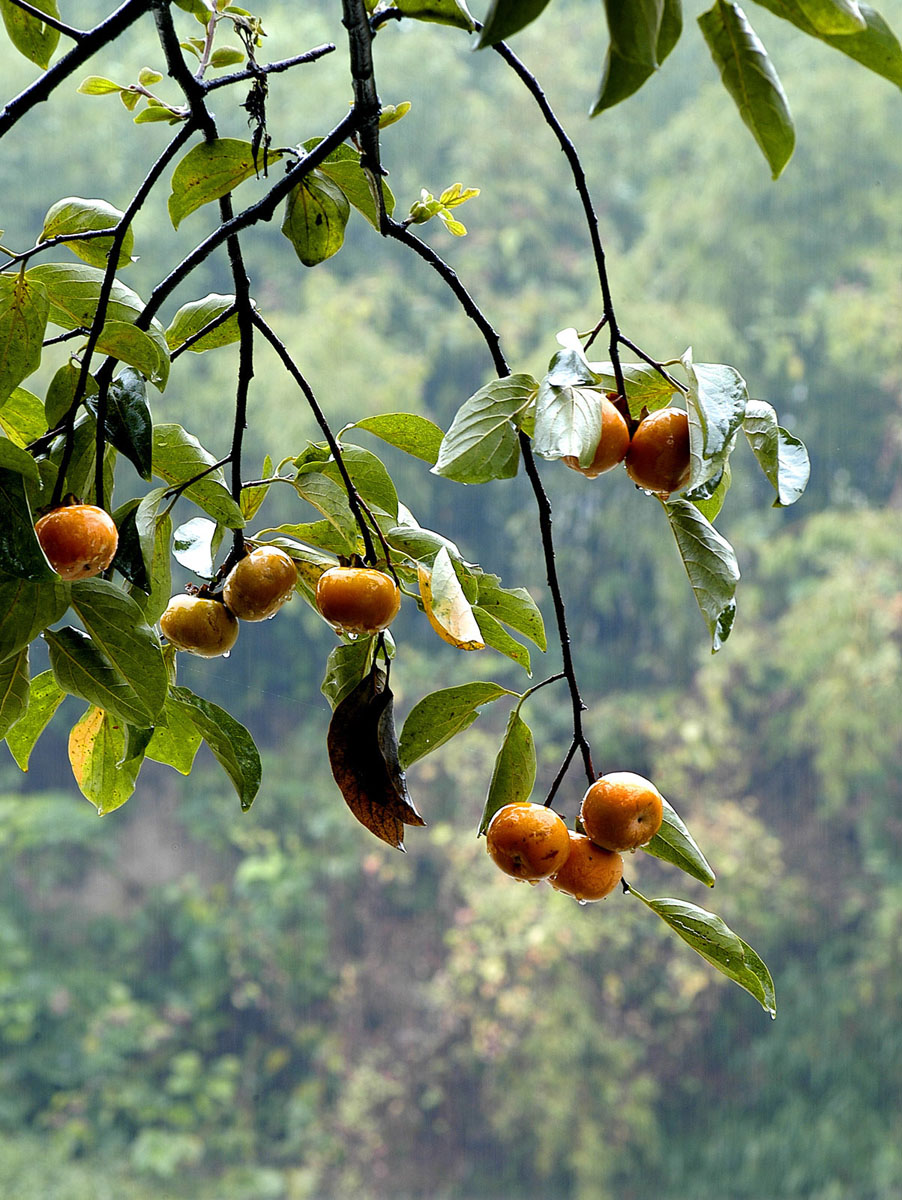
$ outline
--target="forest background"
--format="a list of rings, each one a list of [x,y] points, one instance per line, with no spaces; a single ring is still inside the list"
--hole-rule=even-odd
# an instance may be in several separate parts
[[[580,148],[599,212],[621,325],[653,355],[733,362],[812,452],[812,485],[793,510],[771,510],[767,487],[738,472],[719,523],[738,550],[744,574],[735,633],[714,659],[669,533],[621,472],[591,482],[548,463],[562,576],[600,770],[629,767],[653,778],[689,822],[719,875],[717,910],[761,952],[776,980],[781,1016],[772,1025],[750,999],[618,896],[585,911],[546,889],[513,888],[492,867],[474,833],[505,714],[485,714],[469,733],[410,771],[413,795],[428,798],[429,829],[412,833],[405,858],[373,845],[345,812],[322,751],[329,710],[318,689],[332,634],[300,603],[243,636],[229,660],[184,665],[184,680],[246,721],[265,751],[265,789],[244,816],[214,765],[188,780],[150,764],[130,804],[101,822],[75,793],[62,735],[49,729],[24,779],[9,759],[0,768],[0,1192],[18,1198],[306,1200],[316,1197],[579,1200],[886,1200],[902,1191],[899,995],[902,574],[902,154],[899,91],[757,9],[753,16],[791,97],[799,146],[777,185],[730,107],[701,38],[685,36],[658,76],[633,100],[591,122],[585,117],[604,48],[595,5],[567,0],[514,40]],[[467,238],[429,232],[499,327],[512,361],[539,374],[554,350],[553,333],[597,309],[592,264],[560,151],[509,74],[457,30],[401,25],[376,43],[381,101],[414,106],[384,137],[392,188],[403,206],[456,180],[483,190],[466,208]],[[419,411],[446,427],[460,403],[492,375],[483,345],[422,268],[357,221],[340,256],[311,271],[288,259],[277,229],[260,228],[247,243],[253,295],[289,336],[334,423],[378,411]],[[52,199],[97,193],[117,204],[132,194],[158,127],[136,129],[114,99],[74,96],[5,139],[2,223],[12,244],[30,244]],[[510,586],[544,578],[524,481],[466,489],[392,460],[419,519],[452,535],[471,561],[488,560]],[[277,144],[334,116],[350,89],[338,55],[272,84],[269,119]],[[481,656],[460,655],[403,613],[395,627],[404,666],[392,679],[403,711],[441,674],[446,685],[484,675]],[[253,384],[249,458],[316,433],[272,365],[262,358]],[[192,395],[193,423],[214,450],[232,350],[201,356],[154,405],[157,419]],[[267,2],[268,59],[337,38],[336,5]],[[534,698],[541,790],[567,746],[569,711],[547,690]],[[177,249],[169,222],[148,212],[136,220],[136,238]],[[209,261],[187,295],[230,290],[220,260]],[[34,73],[4,45],[4,92],[13,95]],[[125,63],[109,54],[95,72],[133,79],[154,44]],[[667,877],[645,856],[630,872],[653,889]],[[78,17],[86,26],[106,6],[83,0]],[[882,11],[898,30],[902,6],[893,0]],[[217,112],[242,137],[243,113]],[[143,291],[140,260],[128,282]]]

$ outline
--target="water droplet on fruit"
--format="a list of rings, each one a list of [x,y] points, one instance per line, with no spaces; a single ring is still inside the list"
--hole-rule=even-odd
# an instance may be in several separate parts
[[[220,656],[223,658],[229,658],[231,654],[231,651],[226,651]]]
[[[351,631],[343,631],[348,640],[353,642],[357,640],[359,635],[355,632]]]
[[[587,905],[588,901],[584,899],[578,899],[577,902],[579,906],[584,907]]]

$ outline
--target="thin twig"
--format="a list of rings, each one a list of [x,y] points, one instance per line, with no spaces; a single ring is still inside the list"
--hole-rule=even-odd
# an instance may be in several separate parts
[[[228,74],[209,81],[201,81],[204,91],[208,93],[215,90],[241,82],[255,79],[261,75],[268,75],[286,71],[296,66],[314,62],[337,49],[334,43],[324,43],[314,49],[287,59],[261,65],[256,65],[252,68]]]
[[[647,354],[637,345],[622,334],[618,334],[620,342],[637,355],[662,376],[665,380],[682,393],[688,392],[686,386],[674,378],[664,367],[661,363],[655,360]]]
[[[68,25],[24,0],[9,0],[12,4],[49,27],[77,42],[81,41],[89,36],[89,31],[80,30]]]

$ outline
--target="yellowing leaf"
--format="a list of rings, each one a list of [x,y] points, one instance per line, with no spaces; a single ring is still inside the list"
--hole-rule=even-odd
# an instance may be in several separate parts
[[[431,626],[443,640],[463,650],[478,650],[486,647],[472,609],[465,596],[446,548],[442,547],[436,555],[431,573],[422,564],[418,565],[418,581],[425,612]]]

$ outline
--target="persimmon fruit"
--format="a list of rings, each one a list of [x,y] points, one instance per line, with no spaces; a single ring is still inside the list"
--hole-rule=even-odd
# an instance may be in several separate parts
[[[563,866],[549,878],[548,882],[555,889],[581,902],[594,902],[602,899],[611,893],[622,879],[623,863],[620,853],[602,848],[586,835],[569,832],[570,852]]]
[[[37,538],[51,566],[65,581],[75,581],[95,576],[107,568],[112,562],[118,546],[118,531],[110,515],[101,508],[93,505],[72,504],[57,507],[39,519],[35,526]]]
[[[167,640],[179,649],[206,658],[221,656],[229,652],[238,637],[239,624],[237,619],[221,600],[193,595],[180,594],[172,597],[160,620],[161,630]]]
[[[625,460],[626,470],[633,482],[647,491],[664,496],[681,489],[688,483],[691,471],[688,415],[685,411],[667,406],[650,414],[641,421],[633,434]]]
[[[503,872],[517,879],[535,882],[548,877],[561,869],[570,853],[570,839],[569,832],[562,818],[548,807],[532,803],[515,803],[504,806],[493,816],[486,832],[486,848],[495,863]]]
[[[564,456],[562,461],[569,467],[589,478],[594,478],[618,465],[626,456],[630,443],[629,427],[622,413],[608,397],[602,396],[600,401],[601,415],[601,435],[592,462],[587,466],[581,466],[577,457],[572,455]]]
[[[293,561],[285,551],[275,546],[261,546],[254,549],[237,563],[227,576],[223,589],[223,598],[228,609],[241,621],[261,621],[273,616],[290,597],[297,581],[297,570]]]
[[[657,788],[646,778],[631,772],[612,772],[595,781],[585,793],[580,810],[580,819],[588,837],[599,846],[611,851],[631,851],[647,843],[658,831],[663,821],[663,800]]]
[[[317,607],[322,616],[339,631],[354,634],[374,634],[387,628],[398,614],[401,602],[400,589],[393,579],[384,572],[371,568],[337,566],[329,569],[322,574],[317,583],[315,599]]]

